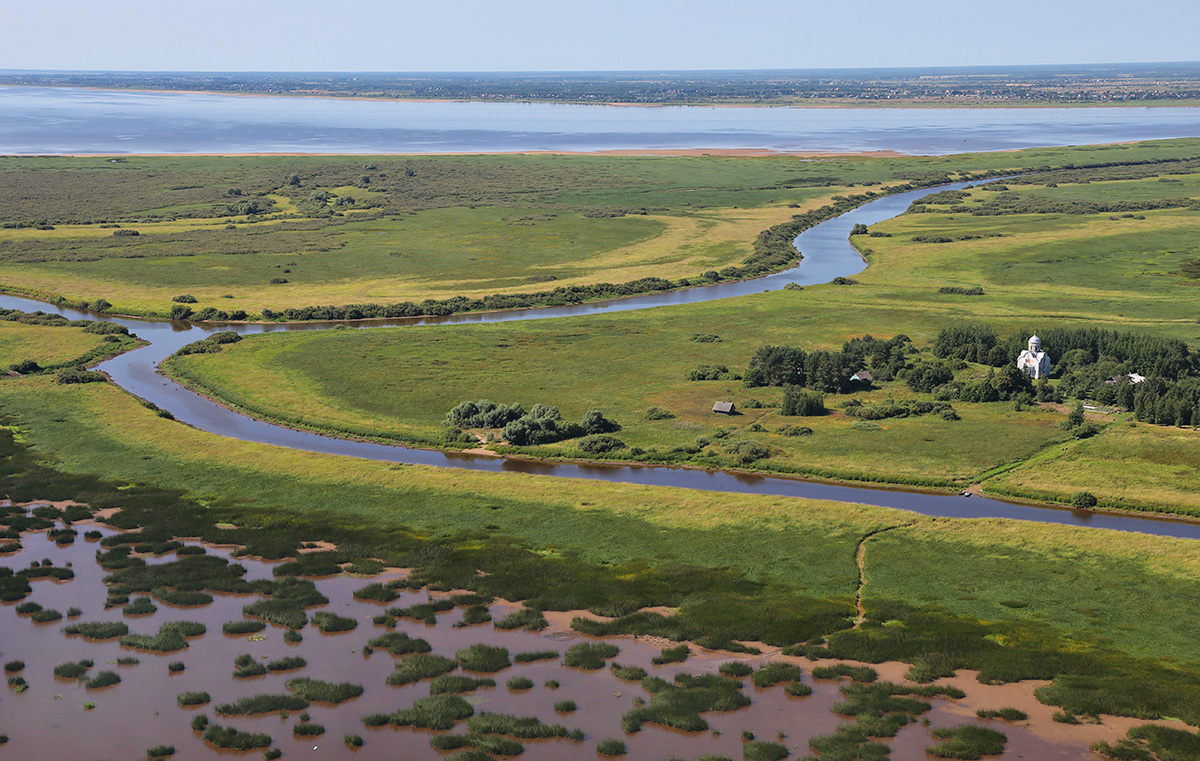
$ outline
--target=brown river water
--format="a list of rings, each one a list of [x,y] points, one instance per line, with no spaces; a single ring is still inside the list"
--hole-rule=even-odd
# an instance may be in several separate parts
[[[353,592],[371,581],[395,577],[325,577],[314,581],[331,603],[319,608],[358,620],[356,630],[324,635],[309,623],[300,644],[285,644],[282,627],[268,626],[261,642],[221,633],[223,622],[244,619],[241,609],[257,595],[217,595],[210,605],[178,608],[156,600],[157,613],[125,617],[119,608],[104,610],[106,572],[94,561],[99,541],[84,539],[83,532],[98,527],[79,521],[79,536],[72,545],[58,546],[43,532],[25,533],[20,551],[0,556],[0,564],[18,570],[44,558],[74,570],[74,580],[35,579],[31,596],[0,606],[0,660],[23,660],[29,689],[19,694],[11,685],[0,691],[0,735],[8,734],[9,743],[0,746],[0,759],[82,761],[143,758],[150,745],[175,745],[177,760],[232,756],[259,759],[263,751],[237,752],[213,748],[189,727],[192,716],[200,711],[219,724],[271,735],[284,758],[431,761],[451,755],[429,746],[429,730],[365,727],[360,719],[367,714],[395,711],[428,694],[429,680],[395,688],[384,683],[398,659],[381,650],[364,656],[363,645],[387,630],[370,622],[384,607],[412,605],[427,600],[426,592],[405,592],[389,605],[353,599]],[[609,737],[625,741],[630,761],[656,761],[716,754],[742,759],[742,731],[752,731],[758,739],[777,741],[780,731],[793,759],[809,755],[808,739],[832,732],[844,720],[829,710],[841,697],[838,683],[804,677],[815,691],[807,698],[785,696],[782,684],[760,689],[744,679],[752,705],[732,712],[703,714],[711,730],[685,733],[648,724],[638,733],[624,734],[620,717],[634,706],[634,698],[651,699],[638,683],[618,680],[608,668],[584,672],[550,661],[514,665],[493,675],[498,685],[466,696],[480,710],[531,716],[585,732],[585,740],[525,740],[522,760],[597,759],[596,743]],[[68,618],[40,625],[15,612],[16,604],[29,601],[63,612],[77,606],[83,613],[70,621],[125,621],[135,633],[154,633],[164,621],[201,621],[209,630],[180,652],[158,654],[62,634]],[[219,718],[213,706],[260,693],[285,694],[284,681],[297,676],[364,685],[364,695],[335,706],[313,703],[307,713],[327,730],[321,737],[293,737],[298,713]],[[429,641],[434,653],[453,657],[456,650],[479,642],[502,646],[513,652],[554,649],[563,652],[573,643],[590,639],[553,625],[542,633],[495,630],[490,623],[456,628],[462,608],[440,613],[434,626],[401,618],[395,629]],[[683,663],[653,666],[660,645],[628,637],[606,639],[621,648],[615,662],[638,665],[670,682],[676,673],[715,673],[720,664],[737,656],[756,668],[772,658],[696,653]],[[927,759],[924,748],[934,742],[927,730],[977,721],[960,702],[934,697],[928,727],[915,721],[888,742],[896,761]],[[1009,739],[1003,758],[1068,759],[1094,758],[1084,744],[1055,744],[1035,736],[1017,723],[980,722],[1005,732]],[[234,658],[246,652],[261,660],[300,655],[308,661],[306,668],[246,679],[233,679]],[[90,673],[114,669],[122,683],[98,690],[52,675],[55,665],[87,658],[96,662]],[[237,557],[248,579],[272,578],[271,563]],[[186,691],[208,691],[212,704],[180,709],[175,696]],[[516,693],[504,685],[512,676],[526,676],[536,686]],[[578,704],[576,713],[556,714],[553,703],[569,699]],[[344,734],[361,734],[366,744],[357,750],[343,745]],[[490,607],[497,620],[517,606],[498,602]],[[208,546],[207,553],[231,559],[231,549]],[[141,659],[138,665],[109,665],[127,655]],[[184,661],[185,671],[170,675],[167,663]],[[562,684],[557,690],[543,686],[549,678]],[[176,556],[169,554],[147,562],[169,562]],[[451,732],[466,732],[465,721]]]

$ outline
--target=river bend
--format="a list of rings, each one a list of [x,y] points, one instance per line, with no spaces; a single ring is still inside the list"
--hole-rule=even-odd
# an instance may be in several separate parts
[[[55,312],[71,319],[98,319],[122,324],[151,344],[98,365],[121,387],[171,413],[179,421],[216,435],[307,451],[390,462],[497,472],[515,472],[571,478],[735,493],[762,494],[832,500],[902,509],[930,516],[957,518],[995,517],[1046,523],[1074,525],[1200,539],[1200,525],[1178,520],[1108,514],[1015,504],[989,498],[917,493],[898,489],[842,486],[788,478],[670,466],[552,462],[466,454],[343,439],[287,428],[243,415],[184,388],[156,371],[160,362],[182,346],[215,332],[232,329],[243,335],[276,331],[329,329],[333,323],[254,324],[218,327],[97,315],[14,296],[0,295],[0,307]],[[861,272],[867,264],[849,242],[850,229],[856,224],[871,225],[903,213],[913,201],[935,191],[963,188],[965,182],[883,197],[806,230],[794,241],[804,258],[795,268],[756,279],[611,301],[545,308],[338,324],[361,328],[454,323],[489,323],[617,312],[715,300],[780,289],[790,283],[813,285]]]

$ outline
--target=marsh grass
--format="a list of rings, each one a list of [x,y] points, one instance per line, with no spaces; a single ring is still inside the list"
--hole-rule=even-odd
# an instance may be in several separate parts
[[[486,605],[470,605],[464,612],[463,618],[454,625],[459,628],[484,623],[492,620],[492,615]]]
[[[140,597],[135,599],[123,608],[122,612],[126,615],[148,615],[156,612],[157,608],[148,597]]]
[[[648,677],[642,680],[642,687],[653,695],[649,705],[635,708],[622,716],[622,728],[628,733],[638,732],[646,722],[690,732],[706,730],[710,726],[699,714],[712,711],[729,711],[751,704],[750,698],[743,694],[739,683],[717,675],[691,676],[683,673],[676,675],[674,685],[656,677]]]
[[[171,745],[157,745],[147,749],[146,753],[148,758],[161,758],[174,755],[176,751],[175,746]]]
[[[59,620],[63,618],[62,612],[51,609],[42,609],[32,613],[30,617],[33,622],[38,623],[47,623]]]
[[[53,672],[55,677],[67,679],[78,679],[84,676],[88,670],[94,665],[93,661],[86,659],[76,662],[69,662],[58,665],[54,667]]]
[[[113,671],[104,670],[99,672],[93,677],[85,681],[85,685],[87,689],[98,689],[118,684],[122,681],[120,675]]]
[[[843,677],[849,677],[853,682],[868,683],[876,681],[879,673],[873,668],[866,666],[858,666],[842,663],[825,666],[815,666],[811,669],[813,678],[827,680],[837,680]]]
[[[624,756],[627,752],[626,744],[622,741],[617,739],[606,739],[599,742],[597,746],[597,753],[602,756],[609,757]]]
[[[233,678],[247,678],[261,676],[267,674],[267,668],[250,654],[241,654],[235,658],[234,662],[235,668],[233,672]]]
[[[564,662],[566,666],[587,670],[595,670],[603,668],[606,660],[614,657],[621,651],[617,646],[607,643],[579,643],[569,647],[565,654]]]
[[[562,700],[564,701],[559,701],[554,704],[554,710],[559,713],[571,713],[577,710],[577,706],[575,700]]]
[[[524,628],[533,631],[540,631],[548,626],[548,622],[541,611],[530,608],[523,608],[494,623],[497,629],[506,630]]]
[[[686,660],[691,652],[689,647],[686,643],[677,646],[663,649],[660,654],[652,659],[653,665],[662,665],[682,662]]]
[[[787,749],[783,744],[766,741],[752,741],[743,744],[743,755],[744,761],[778,761],[790,755]]]
[[[719,673],[725,676],[736,678],[741,678],[752,674],[754,671],[753,667],[741,661],[726,661],[720,665],[718,669]]]
[[[178,621],[165,623],[161,625],[157,634],[151,635],[128,634],[121,636],[119,641],[121,645],[154,652],[174,652],[188,647],[187,638],[203,635],[207,628],[198,622]]]
[[[266,667],[270,672],[287,671],[307,667],[307,662],[303,657],[295,656],[290,656],[266,662]]]
[[[513,654],[513,661],[517,663],[526,663],[547,660],[558,660],[561,656],[561,652],[554,650],[543,650],[539,651],[530,651]]]
[[[218,704],[213,711],[220,716],[236,716],[253,715],[285,711],[298,711],[309,707],[309,701],[299,695],[287,694],[261,694],[252,696],[243,697],[232,703]]]
[[[223,633],[229,635],[239,635],[256,633],[265,629],[266,625],[264,622],[256,620],[240,620],[225,622],[222,626]]]
[[[461,748],[473,748],[481,753],[486,754],[488,758],[492,756],[514,756],[522,754],[524,750],[523,745],[509,738],[470,733],[463,735],[441,735],[431,738],[430,743],[432,747],[438,750],[453,750]]]
[[[177,696],[177,703],[181,706],[194,706],[206,704],[211,700],[209,693],[202,691],[186,692],[182,693]]]
[[[123,636],[129,633],[129,626],[123,622],[78,622],[64,627],[63,632],[68,635],[77,635],[85,639],[94,640],[105,640]]]
[[[431,647],[427,641],[419,638],[410,638],[408,634],[403,632],[389,632],[372,639],[368,643],[370,647],[386,650],[391,654],[397,656],[415,653],[427,653],[431,651]]]
[[[297,695],[309,701],[316,702],[337,704],[359,696],[363,693],[363,687],[357,684],[349,683],[334,683],[321,681],[309,678],[297,678],[286,681],[285,687]]]
[[[756,687],[769,687],[782,682],[802,682],[804,671],[801,667],[781,662],[767,664],[755,671],[752,681]]]
[[[927,753],[939,758],[964,759],[968,761],[974,761],[986,755],[999,755],[1003,753],[1007,738],[1003,733],[990,729],[973,725],[963,725],[950,728],[936,728],[929,731],[932,736],[944,741],[925,748]]]
[[[474,644],[467,648],[458,650],[455,655],[456,660],[466,670],[484,673],[494,673],[512,665],[507,648],[482,644]]]
[[[509,690],[516,691],[525,691],[533,688],[535,684],[534,681],[526,677],[517,676],[509,679],[506,684]]]
[[[1008,707],[997,709],[980,709],[976,711],[977,717],[983,719],[1001,719],[1007,721],[1024,721],[1028,719],[1028,714],[1020,709]]]
[[[390,685],[402,685],[440,676],[458,668],[458,663],[454,660],[442,656],[421,652],[406,657],[396,665],[396,670],[388,676],[386,681]]]
[[[473,716],[474,710],[470,703],[456,695],[437,695],[417,699],[410,708],[401,709],[390,715],[384,714],[382,723],[390,723],[396,726],[409,726],[437,730],[447,730],[453,728],[458,721]],[[364,717],[364,722],[370,726],[379,721],[380,715]]]
[[[620,679],[627,681],[635,681],[639,682],[647,676],[647,672],[644,668],[633,665],[624,665],[614,662],[610,666],[614,676]]]
[[[305,736],[318,736],[324,734],[326,730],[323,724],[304,722],[293,725],[293,734],[298,737]]]
[[[424,622],[429,625],[436,625],[436,613],[452,610],[456,604],[450,599],[439,599],[401,608],[388,608],[387,614],[396,618],[407,618]]]
[[[312,614],[312,621],[320,631],[325,633],[342,632],[353,630],[357,627],[357,621],[351,618],[345,617],[329,612],[322,611]]]
[[[463,675],[444,674],[433,679],[430,685],[430,695],[445,694],[459,694],[474,691],[483,687],[496,687],[495,679],[484,677],[479,679]]]
[[[563,737],[578,741],[583,739],[583,733],[578,730],[570,730],[561,725],[547,725],[536,717],[519,717],[507,714],[487,712],[481,712],[468,719],[467,724],[469,731],[482,735],[506,735],[522,739],[533,739]]]
[[[217,747],[243,751],[260,749],[269,746],[272,741],[271,736],[261,733],[244,732],[234,728],[211,724],[204,729],[203,739]]]

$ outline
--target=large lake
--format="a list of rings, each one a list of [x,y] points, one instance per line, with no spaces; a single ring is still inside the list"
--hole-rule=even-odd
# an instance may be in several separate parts
[[[0,154],[161,153],[396,153],[566,151],[637,149],[755,149],[838,152],[888,150],[914,154],[938,154],[1200,136],[1200,108],[842,109],[778,108],[648,107],[546,104],[370,101],[291,97],[248,97],[194,93],[110,91],[63,88],[1,87],[0,92]]]

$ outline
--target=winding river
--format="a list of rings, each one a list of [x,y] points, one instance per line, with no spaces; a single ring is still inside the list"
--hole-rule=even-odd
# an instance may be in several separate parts
[[[833,500],[903,509],[929,516],[960,518],[996,517],[1045,523],[1074,525],[1200,539],[1200,525],[1178,520],[1108,514],[1015,504],[987,498],[917,493],[896,489],[851,487],[745,473],[712,471],[674,466],[566,463],[457,453],[347,440],[286,428],[242,415],[180,386],[157,372],[159,363],[183,345],[229,327],[118,318],[59,307],[28,299],[0,295],[0,307],[57,312],[69,318],[101,319],[124,325],[151,344],[99,365],[120,387],[172,413],[178,421],[217,435],[307,451],[399,463],[499,472],[515,472],[571,478],[727,492],[776,495]],[[488,323],[573,316],[661,307],[735,297],[784,287],[787,283],[817,284],[861,272],[867,264],[847,240],[852,227],[859,223],[870,225],[903,213],[914,200],[936,191],[962,188],[962,183],[886,196],[800,233],[795,242],[805,258],[794,268],[757,279],[611,301],[549,308],[347,323],[356,328],[455,323]],[[231,328],[244,335],[284,330],[315,330],[332,328],[332,323],[242,324]]]

